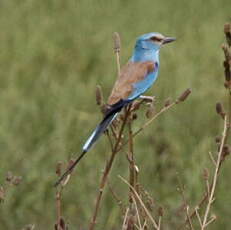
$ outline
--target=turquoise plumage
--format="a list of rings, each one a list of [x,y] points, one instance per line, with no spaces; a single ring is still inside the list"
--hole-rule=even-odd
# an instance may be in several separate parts
[[[171,42],[176,39],[171,37],[166,37],[159,33],[150,33],[139,36],[136,42],[133,54],[128,63],[121,69],[121,73],[116,82],[109,97],[108,102],[109,108],[105,115],[104,119],[102,120],[92,133],[83,146],[81,155],[80,155],[54,185],[58,185],[66,176],[70,174],[76,165],[89,150],[107,128],[120,111],[126,106],[140,96],[151,87],[156,80],[158,76],[159,70],[159,51],[162,46],[167,43]]]

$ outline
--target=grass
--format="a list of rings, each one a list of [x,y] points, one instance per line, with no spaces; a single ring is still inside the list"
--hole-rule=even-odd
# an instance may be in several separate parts
[[[158,109],[167,97],[176,97],[187,87],[192,88],[193,93],[187,102],[163,116],[136,139],[136,159],[141,169],[140,179],[151,195],[170,212],[174,212],[181,198],[176,190],[176,171],[187,186],[187,193],[191,201],[196,203],[202,191],[202,169],[208,166],[208,152],[215,148],[214,137],[222,131],[222,122],[215,112],[215,102],[224,100],[222,65],[223,55],[220,48],[224,38],[222,31],[223,25],[230,17],[229,0],[202,2],[198,0],[189,2],[175,1],[95,1],[91,0],[79,1],[41,1],[27,0],[22,2],[12,1],[1,1],[0,6],[0,74],[1,78],[0,91],[0,158],[1,162],[0,181],[3,183],[7,170],[24,177],[20,186],[8,190],[5,201],[0,207],[0,221],[3,229],[20,229],[27,224],[34,223],[37,229],[53,228],[55,220],[55,192],[52,185],[56,179],[55,166],[58,161],[67,159],[79,150],[89,134],[101,117],[95,102],[95,88],[97,84],[102,85],[104,94],[108,95],[116,76],[116,64],[113,52],[112,33],[118,30],[122,40],[122,63],[126,63],[132,51],[136,37],[144,32],[157,31],[178,38],[177,42],[161,50],[161,64],[160,77],[148,94],[156,96]],[[64,213],[71,225],[86,227],[89,222],[100,176],[109,148],[106,138],[102,138],[79,166],[65,192]],[[222,170],[224,179],[219,182],[218,193],[214,211],[219,219],[211,229],[228,229],[231,200],[229,196],[231,185],[227,182],[231,171],[228,160]],[[115,204],[109,192],[105,192],[97,229],[112,229],[118,227],[120,220],[119,208]],[[127,172],[125,157],[117,158],[111,177],[112,186],[123,196],[127,191],[127,187],[118,179],[117,173],[126,178]],[[135,126],[141,124],[144,113],[140,113]]]

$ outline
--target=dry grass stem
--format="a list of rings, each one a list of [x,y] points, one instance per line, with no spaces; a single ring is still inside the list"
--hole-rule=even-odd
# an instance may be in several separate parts
[[[154,228],[154,229],[158,230],[159,229],[158,226],[157,222],[155,221],[150,213],[143,202],[139,195],[136,191],[123,177],[119,176],[119,178],[131,188],[136,198],[139,202],[146,214],[150,220]]]
[[[202,221],[200,215],[198,211],[199,207],[196,207],[195,210],[196,215],[199,223],[200,225],[201,228],[202,226]]]
[[[129,208],[127,208],[125,214],[122,226],[122,230],[126,230],[127,228],[127,219],[129,211]]]
[[[189,206],[187,206],[186,209],[186,213],[189,224],[190,230],[194,230],[192,223],[192,222],[189,212]]]
[[[219,150],[218,157],[217,157],[215,170],[212,183],[212,186],[209,193],[207,207],[206,205],[206,209],[202,223],[202,225],[201,230],[203,230],[209,225],[207,225],[207,221],[211,206],[214,200],[214,196],[217,182],[218,178],[219,171],[223,149],[225,142],[227,134],[227,118],[225,115],[224,120],[224,128],[222,136],[221,144]]]
[[[137,220],[138,220],[139,230],[142,230],[143,229],[141,223],[139,212],[137,205],[137,203],[134,197],[132,197],[134,205],[135,205]]]
[[[214,166],[216,166],[216,162],[212,154],[212,152],[209,152],[209,156]]]

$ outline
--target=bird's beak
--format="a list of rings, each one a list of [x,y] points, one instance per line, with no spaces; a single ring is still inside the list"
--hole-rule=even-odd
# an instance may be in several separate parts
[[[172,37],[165,37],[163,41],[163,44],[166,44],[172,42],[176,40],[176,38]]]

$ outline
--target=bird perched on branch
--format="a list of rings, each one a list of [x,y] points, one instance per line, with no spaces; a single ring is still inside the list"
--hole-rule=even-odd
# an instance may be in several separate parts
[[[159,51],[162,46],[175,40],[175,38],[171,37],[166,37],[159,33],[150,33],[142,35],[138,38],[135,45],[133,54],[128,63],[121,69],[121,73],[116,82],[109,97],[108,102],[109,107],[102,121],[98,125],[83,146],[81,155],[77,158],[55,184],[56,186],[71,173],[74,168],[84,155],[89,151],[92,146],[104,132],[111,123],[122,109],[141,96],[144,92],[150,88],[157,78],[159,70]]]

